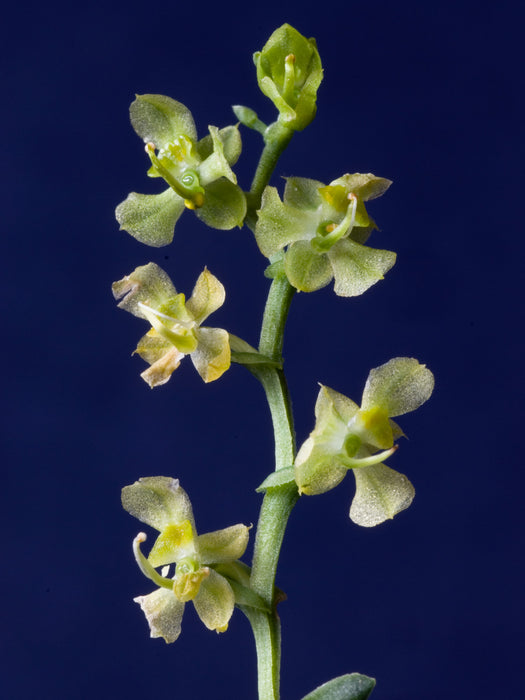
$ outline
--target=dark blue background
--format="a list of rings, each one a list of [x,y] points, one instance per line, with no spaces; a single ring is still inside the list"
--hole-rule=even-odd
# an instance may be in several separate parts
[[[284,348],[299,441],[312,429],[318,380],[358,400],[369,369],[399,355],[415,356],[433,370],[438,384],[430,403],[400,421],[410,438],[389,463],[411,478],[418,494],[410,510],[374,530],[359,529],[346,517],[354,487],[351,477],[329,495],[302,499],[291,516],[277,581],[289,598],[280,608],[283,624],[283,700],[296,700],[332,676],[355,670],[378,678],[373,700],[521,697],[523,606],[523,428],[522,397],[523,157],[520,66],[523,40],[517,2],[480,3],[452,2],[297,3],[283,13],[282,3],[154,3],[135,1],[78,5],[19,2],[2,13],[2,161],[3,451],[2,696],[9,700],[167,697],[224,700],[255,698],[255,662],[249,623],[236,611],[227,634],[208,633],[188,605],[180,638],[172,647],[148,638],[146,622],[131,597],[152,590],[132,561],[131,542],[141,525],[120,509],[120,488],[143,475],[178,476],[192,499],[200,532],[257,519],[260,497],[253,491],[271,469],[273,446],[264,394],[246,370],[235,365],[220,381],[205,386],[187,361],[167,385],[152,392],[138,376],[145,364],[129,355],[144,330],[144,324],[114,307],[110,284],[150,259],[164,266],[180,291],[189,292],[204,264],[224,282],[229,296],[213,322],[255,343],[268,282],[262,275],[265,263],[248,231],[211,231],[186,212],[170,248],[149,250],[118,229],[112,210],[131,191],[155,191],[157,183],[147,181],[144,148],[129,125],[127,110],[135,92],[169,94],[191,108],[200,131],[234,122],[230,105],[243,102],[271,121],[274,107],[257,91],[251,55],[284,20],[317,39],[325,70],[316,121],[293,140],[277,172],[328,181],[346,172],[371,172],[395,180],[389,192],[369,208],[382,229],[370,243],[397,251],[399,261],[385,280],[358,299],[337,299],[330,288],[294,299]],[[243,129],[245,149],[237,169],[242,186],[248,187],[261,139]]]

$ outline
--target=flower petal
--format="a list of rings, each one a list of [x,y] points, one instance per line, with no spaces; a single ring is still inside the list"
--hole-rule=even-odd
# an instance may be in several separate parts
[[[347,297],[360,295],[378,281],[382,279],[384,274],[395,264],[396,254],[390,251],[374,249],[357,243],[349,238],[337,242],[327,253],[331,263],[335,280],[334,290],[337,295]]]
[[[138,267],[130,274],[112,285],[112,291],[115,299],[122,299],[117,306],[136,316],[147,320],[147,318],[139,305],[143,304],[152,308],[158,308],[163,305],[171,298],[177,295],[175,288],[166,272],[153,262],[146,265]]]
[[[229,342],[229,336],[226,330],[206,327],[197,329],[196,332],[198,343],[197,349],[190,355],[194,365],[202,379],[207,383],[217,379],[230,367],[231,359],[231,354]]]
[[[234,608],[235,598],[231,587],[224,577],[219,574],[210,568],[209,576],[202,581],[199,591],[193,602],[196,610],[200,618],[207,628],[219,632],[226,630]]]
[[[308,495],[315,495],[324,493],[336,487],[344,478],[347,472],[347,468],[344,464],[338,452],[333,452],[330,445],[321,443],[311,436],[302,444],[295,461],[295,479],[299,492]]]
[[[376,198],[382,195],[391,185],[392,181],[385,178],[378,177],[370,173],[356,173],[345,175],[336,182],[343,182],[348,192],[351,192],[364,201],[368,201]]]
[[[125,510],[141,521],[160,531],[172,524],[178,524],[188,519],[195,534],[195,527],[191,503],[188,496],[182,487],[180,487],[179,480],[170,477],[159,476],[141,478],[133,484],[122,488],[122,504]]]
[[[242,524],[238,524],[219,530],[198,536],[196,545],[202,564],[212,564],[233,561],[240,558],[244,553],[248,544],[249,532],[249,528]]]
[[[153,142],[157,148],[164,148],[170,143],[175,141],[178,136],[183,134],[193,140],[197,139],[197,133],[192,115],[188,108],[181,103],[167,96],[152,94],[137,95],[135,100],[130,107],[130,117],[133,127],[138,135],[146,142]]]
[[[367,409],[378,405],[385,409],[391,418],[414,410],[424,403],[431,395],[434,385],[434,378],[432,372],[413,358],[400,357],[392,359],[386,363],[370,371],[364,390],[362,400],[362,408]]]
[[[205,269],[200,275],[196,283],[191,296],[186,304],[186,308],[191,314],[199,326],[211,313],[212,313],[223,305],[225,298],[225,290],[223,285],[215,276]]]
[[[116,208],[115,214],[121,230],[125,230],[142,243],[155,247],[162,247],[172,242],[174,233],[175,224],[185,208],[184,200],[169,188],[162,193],[155,195],[146,195],[133,192]]]
[[[336,411],[344,422],[348,423],[355,415],[359,409],[358,405],[350,399],[342,394],[322,384],[317,399],[315,409],[315,414],[318,421],[322,421],[324,414],[332,408]]]
[[[378,464],[352,470],[356,480],[356,492],[350,508],[350,517],[355,523],[364,527],[372,527],[392,518],[411,504],[415,494],[415,490],[408,478],[383,464]]]
[[[160,534],[157,538],[148,556],[148,562],[154,567],[162,566],[176,562],[186,557],[194,557],[196,552],[195,547],[195,539],[191,524],[189,520],[185,520],[181,522],[169,524]]]
[[[242,147],[241,137],[239,131],[238,126],[228,126],[218,131],[218,136],[222,144],[224,156],[230,165],[234,165],[237,161],[241,153]],[[205,160],[214,150],[211,133],[200,140],[196,145],[197,151],[201,160]]]
[[[292,244],[285,254],[284,261],[284,268],[290,284],[300,291],[310,292],[315,291],[329,284],[333,277],[333,272],[328,257],[324,254],[318,254],[312,247],[309,241],[303,240]]]
[[[181,622],[184,610],[184,604],[177,600],[173,592],[167,589],[160,588],[150,594],[134,598],[134,602],[139,604],[146,617],[150,630],[150,637],[155,638],[162,637],[166,643],[172,643],[177,639],[181,631]]]
[[[242,227],[246,213],[246,198],[241,188],[224,177],[210,183],[205,187],[204,204],[195,210],[197,217],[210,227],[222,230],[230,230],[236,227]]]
[[[226,178],[237,185],[237,179],[231,168],[224,152],[224,148],[223,143],[220,137],[218,128],[210,125],[209,127],[210,135],[212,139],[213,147],[212,153],[200,164],[198,169],[200,182],[204,186],[222,177]]]
[[[141,378],[152,388],[163,385],[169,381],[173,372],[179,367],[181,360],[185,355],[172,345],[169,350],[161,357],[157,360],[147,369],[140,374]]]
[[[255,237],[262,254],[269,258],[286,246],[293,242],[314,237],[318,225],[317,212],[288,206],[282,202],[275,187],[266,187],[263,193],[255,231]]]
[[[319,191],[324,185],[322,182],[306,178],[296,177],[287,177],[283,200],[284,204],[301,210],[310,209],[315,210],[321,205],[322,201]]]

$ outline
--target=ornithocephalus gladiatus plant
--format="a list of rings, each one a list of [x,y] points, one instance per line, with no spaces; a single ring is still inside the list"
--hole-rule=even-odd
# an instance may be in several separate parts
[[[281,628],[276,606],[285,596],[275,585],[277,564],[288,518],[300,496],[315,496],[337,487],[351,470],[356,484],[349,518],[360,527],[373,527],[393,518],[410,505],[416,492],[408,478],[384,463],[396,452],[403,431],[393,418],[415,410],[432,395],[433,373],[412,357],[395,357],[370,370],[359,405],[336,390],[320,385],[313,429],[296,451],[292,406],[283,367],[282,348],[288,311],[296,291],[314,292],[332,283],[335,294],[342,297],[358,297],[380,281],[395,264],[396,253],[368,245],[376,226],[371,214],[374,199],[386,193],[391,180],[369,173],[336,173],[329,184],[305,177],[287,177],[282,194],[269,183],[280,156],[296,132],[308,126],[316,114],[317,92],[324,74],[316,43],[286,24],[277,29],[254,57],[258,85],[277,110],[273,123],[264,124],[253,109],[239,105],[232,107],[238,122],[221,128],[208,126],[208,134],[199,139],[191,110],[171,97],[153,94],[138,95],[129,108],[132,126],[144,142],[149,176],[163,181],[164,189],[157,194],[130,194],[115,210],[120,227],[146,246],[161,247],[172,243],[175,226],[186,208],[208,226],[220,231],[242,227],[268,262],[263,273],[271,281],[257,347],[226,329],[207,326],[208,318],[226,302],[225,286],[204,266],[189,297],[177,290],[168,273],[153,262],[140,266],[112,285],[119,307],[142,319],[144,332],[135,351],[149,365],[140,376],[153,388],[166,384],[187,354],[204,383],[219,380],[233,363],[246,366],[265,391],[273,423],[275,446],[275,465],[254,478],[254,486],[263,496],[250,563],[241,561],[249,542],[249,526],[237,524],[199,535],[188,496],[174,474],[148,474],[122,489],[122,507],[159,534],[146,555],[141,548],[148,535],[141,531],[132,542],[137,565],[148,580],[145,594],[135,598],[145,615],[151,635],[172,643],[179,637],[184,609],[190,601],[206,628],[224,633],[236,607],[246,615],[254,634],[257,657],[259,700],[279,699]],[[374,679],[351,672],[315,688],[304,700],[366,700],[374,688]],[[262,139],[250,189],[241,189],[233,169],[241,152],[241,127],[257,131]],[[344,387],[348,380],[344,375],[337,386]]]

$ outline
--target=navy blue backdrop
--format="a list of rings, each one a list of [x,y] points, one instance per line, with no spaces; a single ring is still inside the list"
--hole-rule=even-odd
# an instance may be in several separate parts
[[[145,178],[146,156],[127,119],[134,93],[167,93],[192,109],[199,132],[234,122],[231,104],[245,103],[271,121],[274,107],[257,89],[251,56],[283,21],[317,39],[325,70],[315,122],[292,140],[277,172],[329,181],[346,172],[370,172],[393,179],[395,185],[370,208],[381,228],[371,244],[398,252],[398,263],[382,282],[357,299],[338,299],[330,288],[294,298],[284,347],[300,442],[312,428],[318,380],[358,400],[369,369],[397,356],[414,356],[434,370],[437,388],[429,404],[400,421],[409,438],[389,463],[410,477],[418,492],[411,508],[377,529],[360,529],[348,520],[352,478],[325,496],[301,499],[290,519],[277,581],[289,598],[279,607],[283,623],[283,699],[295,700],[335,675],[355,670],[378,678],[373,700],[522,697],[521,651],[523,622],[522,315],[523,237],[520,57],[522,40],[516,3],[400,2],[291,3],[285,13],[281,4],[96,2],[81,5],[21,2],[4,11],[2,34],[2,302],[3,310],[2,471],[2,696],[9,700],[167,697],[224,700],[255,698],[255,661],[249,624],[237,610],[225,635],[208,632],[188,605],[180,638],[173,646],[149,638],[144,617],[132,597],[152,590],[132,560],[131,541],[142,526],[120,508],[120,488],[143,475],[177,476],[192,498],[200,532],[256,520],[261,497],[253,491],[271,468],[273,447],[264,393],[246,370],[236,365],[217,382],[205,386],[189,363],[184,363],[167,385],[151,391],[139,376],[144,362],[131,355],[145,324],[115,308],[109,285],[151,259],[167,269],[180,291],[189,292],[205,264],[226,285],[227,301],[213,322],[255,343],[268,284],[262,274],[265,264],[249,231],[214,232],[186,213],[169,248],[149,249],[117,229],[112,210],[131,191],[155,191]],[[245,149],[236,172],[247,188],[261,139],[243,129]]]

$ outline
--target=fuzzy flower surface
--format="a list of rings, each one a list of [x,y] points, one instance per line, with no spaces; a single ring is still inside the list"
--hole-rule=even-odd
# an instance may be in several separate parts
[[[191,503],[188,496],[177,480],[169,477],[158,476],[140,479],[122,490],[122,502],[124,509],[132,515],[160,532],[147,558],[142,553],[139,545],[147,539],[145,533],[139,533],[133,543],[135,558],[142,572],[158,586],[152,593],[134,598],[145,614],[150,630],[150,636],[163,638],[167,643],[174,642],[180,634],[182,618],[186,602],[192,601],[199,617],[208,629],[222,632],[226,630],[234,608],[235,596],[228,580],[215,570],[213,566],[235,562],[244,554],[248,541],[248,528],[241,524],[201,535],[197,535]],[[173,576],[169,576],[173,563],[175,567]],[[161,573],[155,570],[162,566]]]
[[[364,202],[378,197],[387,190],[392,181],[369,174],[345,174],[327,185],[315,180],[295,177],[287,178],[282,202],[275,187],[268,186],[263,194],[255,231],[256,241],[263,255],[272,260],[279,251],[284,251],[284,269],[290,284],[300,291],[311,292],[326,286],[334,279],[334,290],[337,295],[347,297],[360,295],[383,277],[395,263],[396,255],[390,251],[371,248],[365,244],[372,231],[377,227],[366,211]]]
[[[132,126],[145,143],[145,149],[152,164],[147,174],[151,177],[162,178],[169,186],[163,193],[151,195],[132,192],[116,209],[116,216],[121,228],[143,243],[156,247],[167,245],[172,241],[175,225],[185,208],[195,210],[198,217],[211,227],[226,230],[242,225],[246,211],[246,199],[231,168],[237,160],[241,151],[241,141],[237,126],[229,126],[222,129],[209,125],[209,135],[199,140],[192,114],[184,105],[169,97],[161,95],[146,94],[137,96],[129,109]]]
[[[186,301],[184,294],[178,293],[167,273],[153,262],[135,269],[133,273],[114,283],[111,288],[116,299],[121,299],[118,306],[138,317],[146,320],[153,326],[139,342],[136,351],[151,366],[140,375],[152,388],[166,383],[185,356],[189,355],[201,378],[206,382],[217,380],[230,366],[231,354],[228,334],[226,330],[201,326],[208,316],[223,305],[226,291],[220,281],[206,269],[199,276],[190,298]]]
[[[416,492],[407,477],[381,463],[395,451],[394,441],[404,433],[391,418],[413,411],[430,397],[434,384],[433,373],[413,358],[395,358],[370,371],[364,390],[360,407],[347,397],[325,386],[321,386],[315,408],[316,422],[314,430],[300,448],[295,461],[295,479],[300,492],[309,495],[324,493],[340,483],[350,468],[354,472],[356,483],[356,492],[350,508],[350,518],[359,525],[369,527],[382,523],[408,507]]]

